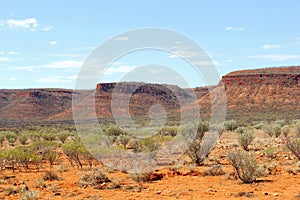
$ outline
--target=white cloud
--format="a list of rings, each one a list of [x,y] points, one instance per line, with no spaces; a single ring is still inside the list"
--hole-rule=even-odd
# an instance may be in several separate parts
[[[7,79],[10,81],[17,81],[18,79],[14,77]]]
[[[59,43],[56,41],[50,41],[49,44],[53,46],[57,45]]]
[[[266,44],[262,46],[262,49],[267,50],[272,49],[281,48],[281,45],[274,45]]]
[[[233,62],[233,60],[231,59],[227,59],[226,62],[229,63]]]
[[[75,75],[71,76],[51,76],[37,79],[36,81],[38,82],[45,83],[57,84],[64,83],[71,83],[78,77]]]
[[[112,67],[108,68],[105,72],[106,75],[109,75],[117,73],[127,73],[136,68],[135,66],[123,66],[119,67]]]
[[[11,55],[19,55],[21,53],[14,51],[9,51],[8,54]]]
[[[178,56],[173,54],[174,55],[170,55],[169,58],[178,58]]]
[[[13,58],[4,57],[0,57],[0,62],[11,61],[12,59]]]
[[[268,61],[285,61],[289,60],[300,59],[300,55],[286,54],[265,54],[263,55],[259,55],[249,56],[249,58],[262,59]]]
[[[26,29],[31,31],[35,31],[36,29],[39,25],[36,19],[34,18],[28,18],[26,19],[19,20],[15,19],[10,19],[5,21],[5,23],[9,28],[14,29]]]
[[[243,31],[246,29],[242,27],[236,27],[228,26],[230,27],[225,27],[225,30],[230,31]]]
[[[33,32],[38,30],[45,31],[49,31],[53,29],[53,26],[50,25],[42,26],[39,24],[37,19],[35,18],[27,18],[23,19],[16,19],[0,20],[0,27],[3,27],[4,29],[19,30],[27,31],[31,31]]]
[[[120,36],[122,37],[118,37],[113,40],[124,41],[128,41],[129,39],[129,38],[125,36]]]

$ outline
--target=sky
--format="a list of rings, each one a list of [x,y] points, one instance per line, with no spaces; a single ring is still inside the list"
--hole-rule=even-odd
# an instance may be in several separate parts
[[[68,88],[73,89],[81,67],[94,50],[105,41],[121,33],[139,28],[152,27],[176,31],[190,38],[202,47],[212,60],[221,77],[229,72],[237,70],[281,66],[300,65],[300,1],[296,0],[281,1],[277,0],[252,1],[216,0],[205,1],[193,0],[182,1],[176,0],[130,0],[114,0],[60,1],[56,0],[30,1],[2,0],[0,4],[0,89],[43,88]],[[139,66],[147,64],[156,64],[169,66],[188,81],[191,87],[201,86],[204,82],[199,78],[195,77],[192,67],[183,59],[167,52],[152,50],[140,50],[117,59],[104,73],[98,82],[112,82],[119,81]],[[166,77],[165,82],[169,83]]]

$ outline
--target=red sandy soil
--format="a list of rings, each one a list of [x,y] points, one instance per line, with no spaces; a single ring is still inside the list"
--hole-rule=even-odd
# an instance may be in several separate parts
[[[86,166],[82,169],[70,166],[65,157],[60,157],[60,162],[55,165],[53,169],[49,169],[47,163],[44,164],[42,169],[38,172],[32,169],[27,172],[23,171],[17,171],[14,173],[10,170],[6,170],[0,171],[0,178],[2,181],[4,177],[15,176],[6,180],[6,182],[0,181],[0,199],[19,199],[19,194],[5,196],[5,192],[3,189],[10,187],[17,187],[26,184],[30,190],[39,190],[39,199],[125,199],[131,200],[138,199],[237,199],[247,199],[249,195],[254,199],[300,199],[300,172],[293,174],[289,174],[286,169],[291,168],[296,169],[297,159],[285,150],[280,139],[272,139],[268,138],[260,132],[256,133],[258,137],[257,141],[250,147],[250,151],[254,154],[261,164],[267,165],[271,163],[276,163],[277,167],[275,170],[271,171],[269,175],[259,178],[257,182],[250,184],[243,184],[240,180],[236,179],[231,175],[234,170],[228,163],[226,159],[226,153],[236,145],[236,133],[224,133],[217,145],[203,165],[194,169],[194,174],[190,173],[187,167],[180,168],[178,174],[167,167],[153,173],[164,175],[161,180],[144,183],[137,183],[132,180],[128,174],[117,171],[112,171],[107,175],[115,184],[120,186],[120,188],[107,189],[94,189],[93,187],[81,188],[78,185],[78,181],[81,175],[91,170]],[[43,176],[47,170],[53,170],[64,180],[44,181],[46,188],[43,189],[36,187],[37,180]],[[199,173],[203,171],[217,162],[224,166],[224,171],[228,174],[217,176],[204,176]],[[268,159],[264,154],[264,148],[270,145],[279,147],[274,159]],[[68,171],[64,172],[57,172],[58,165],[63,165],[68,166]]]

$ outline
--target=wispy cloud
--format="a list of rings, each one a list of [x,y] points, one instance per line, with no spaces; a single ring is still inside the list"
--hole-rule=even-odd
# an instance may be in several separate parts
[[[226,62],[229,63],[234,62],[232,59],[227,59]]]
[[[249,58],[260,59],[261,59],[268,61],[284,61],[291,60],[300,59],[300,55],[290,54],[266,54],[262,55],[259,55],[249,56]]]
[[[120,36],[122,37],[118,37],[113,40],[122,41],[128,41],[129,39],[129,38],[125,36]]]
[[[11,61],[12,59],[13,58],[5,57],[0,57],[0,62],[2,62]]]
[[[127,73],[136,68],[136,66],[123,66],[119,67],[112,67],[108,68],[105,72],[106,75],[111,75],[117,73]]]
[[[243,31],[246,29],[242,27],[237,27],[229,26],[225,28],[225,30],[230,31]]]
[[[40,78],[36,80],[37,82],[44,83],[56,84],[67,83],[71,83],[78,77],[75,75],[71,75],[73,76],[52,76]]]
[[[59,43],[56,41],[50,41],[49,44],[53,46],[57,45]]]
[[[26,18],[24,19],[16,19],[0,20],[0,27],[7,29],[14,30],[32,31],[33,32],[38,30],[47,31],[52,30],[53,27],[51,25],[41,26],[36,18]]]
[[[274,45],[266,44],[262,46],[262,49],[266,50],[275,49],[281,48],[281,45]]]
[[[58,61],[52,62],[48,64],[37,65],[19,66],[3,68],[3,69],[10,70],[20,70],[35,71],[45,69],[78,69],[82,66],[83,62],[82,61],[72,60],[64,60],[62,61]]]
[[[10,81],[17,81],[19,79],[14,77],[13,77],[8,79]]]

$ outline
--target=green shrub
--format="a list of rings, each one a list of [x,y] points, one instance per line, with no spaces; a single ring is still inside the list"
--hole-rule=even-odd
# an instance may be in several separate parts
[[[23,145],[25,145],[28,139],[28,134],[26,133],[21,133],[18,137],[18,141]]]
[[[285,142],[288,149],[300,160],[300,137],[294,136],[292,137],[285,137]]]
[[[233,131],[238,127],[236,121],[234,120],[228,120],[230,121],[225,121],[224,126],[225,126],[225,130],[228,131]]]
[[[282,127],[281,130],[282,134],[286,137],[289,135],[290,131],[290,126],[288,125],[286,125]]]
[[[239,127],[235,130],[238,134],[243,134],[247,132],[248,128],[247,128],[243,126]]]
[[[176,136],[178,131],[178,127],[174,126],[165,126],[159,131],[160,135],[165,136],[170,136],[174,137]]]
[[[259,122],[257,123],[253,126],[255,129],[262,129],[267,125],[263,122]]]
[[[126,133],[122,131],[123,130],[118,127],[119,126],[113,125],[111,125],[106,131],[107,135],[110,136],[114,136],[125,135]]]
[[[0,146],[2,146],[2,145],[5,140],[5,136],[4,132],[0,132]]]
[[[235,169],[236,174],[240,180],[241,180],[245,183],[253,183],[258,178],[264,175],[264,171],[259,165],[257,161],[254,156],[246,152],[242,152],[235,151],[228,153],[227,158],[229,162]]]
[[[248,150],[248,147],[254,139],[253,132],[253,130],[248,128],[244,133],[238,135],[238,141],[240,145],[241,145],[244,150]]]
[[[5,132],[5,136],[7,141],[11,144],[14,144],[17,139],[17,135],[13,132],[7,131],[9,132]]]
[[[66,139],[71,135],[67,132],[60,132],[62,133],[58,133],[57,135],[59,139],[62,143],[65,143]]]
[[[67,143],[62,145],[62,149],[63,151],[67,156],[71,164],[72,165],[73,165],[73,161],[79,165],[82,169],[82,165],[81,158],[79,157],[83,156],[83,154],[87,152],[87,151],[82,142],[77,141],[73,141],[69,143]]]
[[[211,150],[214,146],[216,141],[214,137],[216,137],[214,133],[206,134],[206,131],[208,131],[209,124],[205,122],[201,122],[197,128],[197,132],[194,138],[190,138],[191,142],[188,148],[187,153],[187,154],[192,160],[196,165],[200,165],[209,154]],[[184,135],[193,137],[194,133],[193,134],[194,128],[191,126],[187,125],[183,126],[181,131],[182,131]],[[203,142],[204,137],[205,138],[206,138],[205,142]]]
[[[203,176],[217,176],[224,175],[225,173],[223,169],[223,166],[221,165],[213,165],[213,166],[208,168],[203,172],[202,173]]]
[[[272,123],[274,124],[269,124],[265,125],[264,130],[264,131],[267,135],[271,137],[276,136],[274,137],[279,137],[281,133],[281,126],[282,125],[278,124]]]

